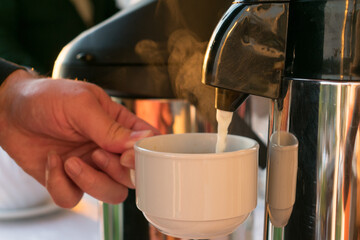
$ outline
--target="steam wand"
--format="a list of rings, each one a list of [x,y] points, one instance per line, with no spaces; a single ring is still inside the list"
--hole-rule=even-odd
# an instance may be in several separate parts
[[[249,94],[239,92],[221,88],[216,87],[215,90],[215,108],[218,109],[226,111],[233,112],[246,100],[249,95]]]

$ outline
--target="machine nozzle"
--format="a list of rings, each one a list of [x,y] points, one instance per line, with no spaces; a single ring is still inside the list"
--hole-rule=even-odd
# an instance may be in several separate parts
[[[220,88],[215,88],[215,108],[218,109],[226,111],[230,111],[232,112],[236,110],[246,99],[249,95],[249,94],[234,91],[226,89]]]

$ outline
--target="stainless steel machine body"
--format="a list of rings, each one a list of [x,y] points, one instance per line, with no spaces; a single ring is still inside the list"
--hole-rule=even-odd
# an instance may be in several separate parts
[[[287,225],[282,228],[275,228],[269,220],[269,208],[266,204],[264,239],[352,239],[359,239],[359,207],[360,125],[360,77],[359,66],[360,43],[359,39],[360,25],[360,4],[358,0],[347,1],[336,0],[332,1],[285,1],[279,2],[257,1],[253,2],[243,1],[235,2],[221,20],[210,41],[204,63],[203,82],[217,88],[217,108],[230,111],[237,108],[248,94],[253,94],[271,98],[272,102],[270,115],[269,136],[278,131],[287,131],[295,135],[299,142],[298,165],[296,199],[292,214]]]
[[[280,230],[283,234],[280,238],[275,234],[276,230],[268,219],[268,211],[265,220],[268,224],[265,229],[265,237],[271,239],[359,239],[359,208],[360,198],[359,193],[360,139],[360,82],[337,82],[320,80],[296,79],[288,79],[289,87],[285,98],[280,100],[273,100],[269,130],[270,134],[279,130],[292,132],[299,139],[299,158],[296,199],[292,215],[286,227]]]

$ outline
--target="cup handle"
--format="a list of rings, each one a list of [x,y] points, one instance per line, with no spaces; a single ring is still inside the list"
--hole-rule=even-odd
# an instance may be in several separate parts
[[[135,179],[135,171],[136,170],[130,169],[130,179],[133,185],[136,186]]]
[[[269,147],[268,181],[267,196],[268,209],[271,222],[276,227],[284,227],[288,222],[292,212],[293,206],[295,202],[298,161],[298,140],[292,133],[282,131],[272,133],[270,138]]]

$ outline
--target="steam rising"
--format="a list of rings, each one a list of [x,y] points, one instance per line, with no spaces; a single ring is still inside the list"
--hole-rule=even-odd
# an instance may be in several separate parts
[[[214,89],[201,83],[201,74],[203,61],[207,43],[198,41],[193,33],[185,29],[180,29],[173,32],[170,36],[167,44],[167,48],[169,53],[168,57],[161,52],[161,49],[158,43],[148,39],[138,42],[135,51],[149,64],[149,73],[154,75],[158,79],[170,78],[172,88],[176,97],[186,99],[191,103],[196,106],[200,113],[211,122],[215,122],[214,93]],[[168,69],[164,69],[163,67],[167,63]]]
[[[166,64],[167,60],[166,59],[167,57],[163,54],[162,53],[161,49],[158,43],[157,43],[152,40],[142,40],[136,44],[135,49],[136,53],[139,54],[144,61],[149,64],[147,67],[147,71],[152,77],[156,83],[152,83],[155,84],[159,84],[166,83],[168,80],[168,74]]]
[[[196,106],[200,113],[201,113],[208,119],[215,121],[214,94],[214,88],[205,85],[201,83],[201,75],[204,56],[206,50],[207,42],[198,42],[194,34],[193,34],[187,30],[176,30],[170,37],[168,44],[168,48],[170,55],[168,60],[170,77],[176,96],[186,99]]]

